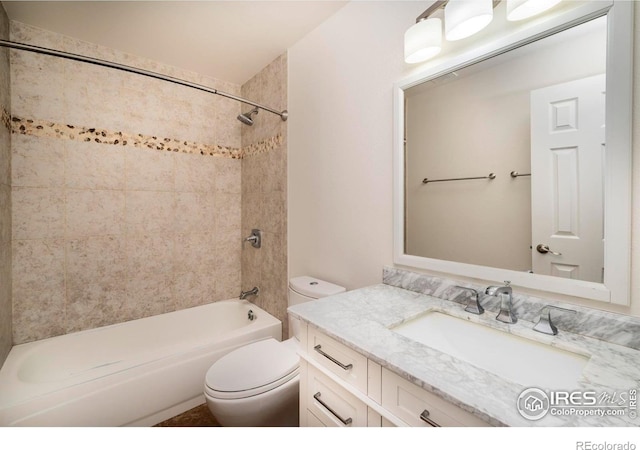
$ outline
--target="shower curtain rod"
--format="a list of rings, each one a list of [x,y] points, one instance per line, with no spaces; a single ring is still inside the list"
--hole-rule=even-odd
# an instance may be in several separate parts
[[[141,75],[165,81],[206,92],[218,95],[247,104],[279,116],[284,121],[288,120],[288,110],[278,111],[243,98],[201,85],[150,71],[108,61],[52,49],[0,39],[0,47],[4,47],[68,59],[87,63],[110,68]]]

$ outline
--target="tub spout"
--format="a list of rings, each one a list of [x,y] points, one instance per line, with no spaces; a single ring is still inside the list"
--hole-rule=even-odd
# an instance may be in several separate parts
[[[257,287],[255,287],[248,291],[241,291],[241,293],[239,297],[240,300],[244,300],[248,297],[253,295],[257,295],[259,292],[259,288]]]

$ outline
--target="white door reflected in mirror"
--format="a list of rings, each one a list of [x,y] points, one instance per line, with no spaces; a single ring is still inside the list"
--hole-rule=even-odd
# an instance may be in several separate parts
[[[603,237],[605,134],[605,75],[599,75],[531,91],[531,197],[532,219],[532,257],[533,273],[601,283],[604,281],[604,246]],[[540,242],[546,247],[539,251]]]

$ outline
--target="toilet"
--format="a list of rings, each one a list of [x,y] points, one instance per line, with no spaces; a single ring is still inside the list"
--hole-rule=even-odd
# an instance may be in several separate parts
[[[231,427],[259,427],[298,426],[299,422],[298,397],[299,393],[299,358],[297,352],[300,346],[299,340],[300,326],[298,319],[289,316],[289,339],[281,342],[271,338],[249,344],[232,351],[215,362],[207,372],[205,379],[204,394],[209,409],[221,426]],[[308,276],[302,276],[291,279],[289,283],[289,306],[344,292],[346,288]]]

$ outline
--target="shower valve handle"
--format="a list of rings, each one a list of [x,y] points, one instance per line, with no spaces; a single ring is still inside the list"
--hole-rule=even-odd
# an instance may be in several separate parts
[[[252,229],[251,235],[249,237],[245,238],[243,242],[250,242],[253,247],[256,248],[261,248],[261,240],[262,242],[261,230],[257,229]]]

